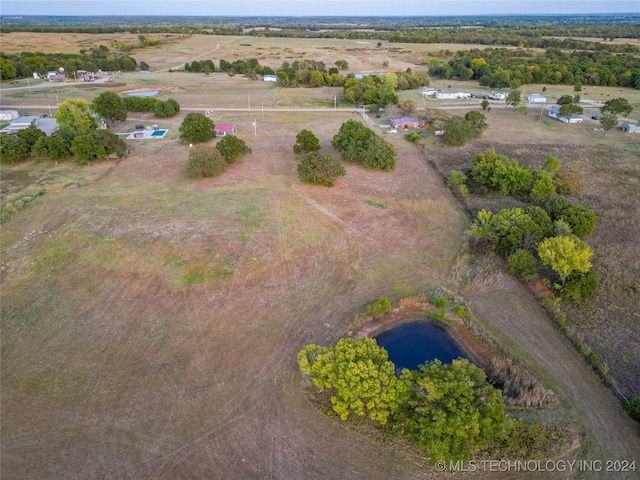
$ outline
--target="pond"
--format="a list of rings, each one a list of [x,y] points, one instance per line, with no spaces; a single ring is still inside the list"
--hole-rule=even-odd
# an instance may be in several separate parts
[[[466,358],[460,347],[449,335],[445,330],[427,322],[415,322],[394,328],[376,337],[378,345],[385,348],[389,355],[389,360],[395,364],[397,374],[403,369],[417,370],[420,365],[438,358],[443,363],[449,363],[456,358]]]

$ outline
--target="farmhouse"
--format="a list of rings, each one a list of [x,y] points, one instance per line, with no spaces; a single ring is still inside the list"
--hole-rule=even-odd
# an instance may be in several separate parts
[[[215,135],[218,136],[234,135],[237,131],[236,125],[234,124],[216,124],[214,128]]]
[[[582,115],[571,115],[568,119],[563,116],[559,116],[560,107],[555,106],[550,108],[548,113],[549,117],[557,119],[562,122],[572,124],[578,123],[582,123],[584,119]]]
[[[417,118],[405,117],[394,119],[391,120],[391,129],[403,128],[407,129],[408,128],[423,128],[427,125],[425,121]]]
[[[547,98],[539,94],[531,94],[527,96],[527,101],[531,103],[546,103]]]
[[[19,114],[17,111],[13,110],[3,110],[1,111],[0,112],[0,121],[11,121],[11,120],[19,118]]]
[[[275,75],[268,74],[263,76],[263,80],[266,82],[277,82],[277,76]]]

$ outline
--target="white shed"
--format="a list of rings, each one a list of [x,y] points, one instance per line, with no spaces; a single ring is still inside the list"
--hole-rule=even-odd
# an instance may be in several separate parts
[[[531,94],[527,96],[527,101],[531,103],[546,103],[547,98],[539,94]]]
[[[0,121],[11,121],[11,120],[19,118],[19,112],[14,110],[4,110],[0,111]]]

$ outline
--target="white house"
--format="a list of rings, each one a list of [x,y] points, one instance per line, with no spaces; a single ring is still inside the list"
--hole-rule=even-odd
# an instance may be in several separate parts
[[[547,98],[539,94],[531,94],[527,96],[527,101],[531,103],[546,103]]]
[[[584,119],[582,115],[572,115],[568,118],[563,116],[559,116],[560,107],[555,106],[550,108],[548,113],[549,117],[557,119],[562,122],[570,124],[582,123]]]
[[[20,115],[19,115],[18,111],[12,110],[4,110],[0,111],[0,121],[11,121],[11,120],[19,118]]]
[[[471,98],[471,93],[461,92],[438,91],[434,96],[438,99],[456,99]]]

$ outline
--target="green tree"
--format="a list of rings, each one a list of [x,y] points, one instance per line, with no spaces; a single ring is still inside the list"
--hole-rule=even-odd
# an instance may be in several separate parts
[[[0,135],[0,161],[3,163],[14,163],[23,160],[28,156],[30,149],[26,140],[16,135]]]
[[[486,123],[486,119],[485,115],[480,112],[473,110],[475,111],[470,111],[465,114],[464,118],[471,126],[475,134],[475,135],[479,135],[487,129],[489,125]]]
[[[298,354],[298,363],[302,371],[310,375],[314,384],[321,388],[331,389],[331,399],[332,409],[345,421],[351,414],[365,416],[382,425],[386,424],[389,419],[409,397],[411,388],[406,379],[396,377],[394,364],[388,360],[388,355],[385,349],[378,346],[373,338],[363,337],[356,340],[349,338],[342,339],[334,347],[327,349],[313,345],[307,345]]]
[[[557,103],[560,107],[558,115],[560,117],[564,117],[568,119],[574,115],[583,114],[583,108],[577,104],[576,97],[573,97],[569,95],[563,95],[558,99]]]
[[[488,106],[489,108],[490,102],[488,100],[484,99],[483,99],[481,103],[481,106],[483,110],[487,110]]]
[[[376,134],[370,129],[359,122],[354,120],[349,120],[342,124],[338,132],[332,139],[331,144],[336,150],[340,151],[345,160],[351,160],[359,157],[368,149],[368,140]]]
[[[397,153],[393,145],[374,133],[367,141],[366,149],[361,156],[361,162],[365,168],[376,169],[387,171],[394,169],[396,165],[396,159]]]
[[[211,140],[215,135],[214,129],[215,125],[211,119],[202,113],[196,112],[192,112],[187,114],[179,128],[180,138],[185,141],[192,142],[205,142]]]
[[[517,159],[511,159],[504,155],[496,153],[494,148],[490,148],[481,154],[476,155],[473,160],[473,166],[471,175],[474,180],[482,185],[486,185],[494,188],[498,188],[502,194],[508,195],[523,192],[528,190],[533,178],[533,175],[530,170],[520,167]]]
[[[445,121],[443,129],[444,131],[442,138],[443,143],[448,146],[461,146],[465,144],[469,141],[474,138],[475,134],[474,130],[471,124],[462,117],[456,116],[452,116]]]
[[[534,178],[533,185],[530,192],[530,198],[535,201],[555,194],[556,190],[555,183],[553,178],[550,174],[545,171],[537,171]]]
[[[303,153],[316,152],[320,150],[321,148],[318,138],[309,130],[303,129],[297,134],[296,138],[296,142],[293,147],[294,153],[299,154]]]
[[[95,97],[93,99],[91,107],[93,111],[103,118],[111,122],[127,120],[127,108],[125,102],[122,97],[115,93],[110,91],[106,91]]]
[[[75,136],[86,135],[92,132],[97,128],[97,124],[91,112],[87,101],[80,99],[69,99],[59,104],[57,113],[55,115],[59,128],[69,129]]]
[[[174,116],[180,111],[180,106],[176,100],[170,98],[166,101],[156,101],[153,106],[154,117],[155,116],[159,118],[166,118]]]
[[[591,265],[590,261],[593,254],[591,247],[586,243],[572,236],[559,236],[544,239],[538,246],[538,255],[544,264],[551,267],[559,276],[563,286],[568,276],[574,272],[586,273],[591,269]]]
[[[125,153],[127,147],[125,141],[123,140],[117,135],[107,130],[98,129],[93,134],[94,138],[104,147],[107,157],[114,155],[119,156]]]
[[[15,134],[26,141],[29,151],[32,152],[34,146],[40,138],[44,137],[47,135],[33,124],[25,129],[20,130]]]
[[[595,226],[596,214],[591,210],[581,206],[573,206],[565,209],[560,218],[569,224],[573,234],[579,237],[584,237],[591,234]]]
[[[508,257],[508,268],[510,272],[526,281],[529,281],[535,277],[535,269],[536,261],[532,254],[526,250],[522,249],[518,249]]]
[[[297,171],[300,179],[304,182],[332,187],[336,177],[347,175],[344,166],[332,155],[327,153],[311,152],[307,152],[301,159],[297,167]]]
[[[620,115],[626,117],[630,114],[633,108],[625,98],[616,98],[607,101],[601,109],[601,113],[611,113],[615,115]]]
[[[94,160],[106,158],[108,155],[104,146],[94,135],[90,134],[76,136],[73,140],[71,146],[71,151],[76,158],[77,163],[82,164],[86,164]]]
[[[525,212],[540,229],[541,235],[540,239],[545,238],[553,235],[554,231],[554,226],[552,221],[546,211],[539,206],[533,205],[525,208]]]
[[[618,126],[618,119],[617,115],[613,113],[606,112],[599,115],[599,122],[605,132],[605,136],[610,130]]]
[[[9,80],[15,78],[17,75],[17,71],[13,63],[12,63],[3,57],[0,57],[0,78],[3,80]]]
[[[443,364],[438,360],[420,367],[420,371],[410,373],[414,386],[405,423],[406,429],[414,442],[420,447],[427,449],[432,460],[468,460],[478,448],[486,448],[501,437],[506,421],[504,404],[501,399],[501,392],[489,384],[483,371],[466,360],[458,359],[449,364]]]
[[[592,296],[597,291],[599,284],[597,274],[593,269],[584,274],[571,275],[560,291],[560,294],[562,298],[576,304],[580,304]]]
[[[573,206],[574,206],[572,202],[564,196],[560,195],[548,197],[542,199],[537,202],[537,205],[541,207],[549,216],[549,218],[553,221],[562,216],[565,210]]]
[[[191,178],[202,178],[218,176],[226,170],[227,163],[218,149],[210,146],[202,144],[189,149],[189,154],[187,170],[187,176]]]
[[[252,153],[252,151],[243,140],[235,136],[230,135],[226,135],[219,140],[215,147],[220,152],[222,156],[229,165],[235,163],[236,159],[240,158],[247,154]]]
[[[46,157],[53,161],[63,160],[72,156],[71,147],[74,135],[69,129],[59,128],[49,136],[41,137],[36,143],[33,148],[34,155]]]
[[[640,421],[640,396],[636,396],[630,401],[623,404],[625,409],[628,414],[633,420]]]
[[[510,91],[505,99],[505,101],[506,105],[510,105],[514,107],[514,109],[521,103],[522,99],[522,92],[519,90],[515,89]]]
[[[552,157],[551,157],[545,162],[544,169],[545,170],[551,173],[555,173],[559,170],[561,166],[560,161],[556,159],[558,158]]]

